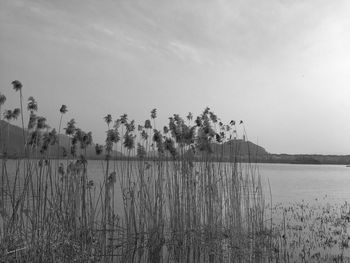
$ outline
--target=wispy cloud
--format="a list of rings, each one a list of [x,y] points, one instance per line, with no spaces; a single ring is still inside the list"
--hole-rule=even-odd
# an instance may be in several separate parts
[[[92,23],[91,26],[93,29],[94,30],[98,32],[106,35],[107,36],[111,37],[115,36],[115,32],[111,29],[105,26],[100,25],[95,23]]]
[[[195,48],[180,42],[181,41],[170,41],[168,47],[169,51],[171,52],[181,59],[185,61],[187,60],[191,60],[196,62],[199,63],[203,63],[203,58],[199,51]]]
[[[60,35],[67,41],[70,36],[73,43],[86,41],[89,48],[93,42],[96,51],[110,49],[114,46],[121,47],[126,47],[125,53],[131,48],[162,54],[172,54],[177,58],[190,60],[196,63],[202,63],[223,60],[229,58],[240,58],[255,59],[293,46],[311,32],[325,20],[334,9],[342,7],[338,4],[333,4],[328,1],[298,1],[278,0],[264,1],[252,0],[244,1],[240,0],[184,1],[123,1],[112,3],[90,1],[64,4],[53,1],[44,2],[38,1],[23,1],[17,0],[12,3],[7,0],[6,5],[12,6],[13,12],[20,11],[16,16],[18,23],[24,22],[40,31],[44,30],[44,34],[54,34],[58,39]]]

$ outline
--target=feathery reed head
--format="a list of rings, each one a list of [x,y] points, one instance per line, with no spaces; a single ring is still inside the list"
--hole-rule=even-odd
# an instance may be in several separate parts
[[[37,122],[37,118],[39,118],[33,113],[31,113],[30,116],[28,124],[28,130],[34,129],[35,127]]]
[[[215,123],[218,121],[217,115],[215,115],[212,111],[208,113],[210,114],[209,115],[212,122]]]
[[[148,139],[148,135],[146,131],[144,129],[141,133],[141,135],[142,139],[147,140]]]
[[[67,123],[67,127],[65,129],[64,127],[66,135],[70,136],[74,134],[76,128],[75,125],[76,123],[74,119],[72,119]]]
[[[46,118],[42,117],[38,117],[37,120],[37,128],[40,129],[44,129],[48,127],[46,123]]]
[[[108,126],[110,126],[108,125],[112,122],[112,118],[111,114],[109,114],[105,116],[104,119]]]
[[[111,129],[107,131],[106,143],[107,142],[117,143],[120,139],[119,132],[117,130]]]
[[[132,134],[128,132],[126,133],[125,133],[124,137],[124,141],[123,143],[124,147],[128,149],[128,150],[132,150],[134,147],[135,140],[135,136]]]
[[[65,114],[68,110],[67,111],[67,106],[66,105],[62,105],[60,109],[60,113],[63,114]]]
[[[152,129],[151,121],[150,120],[146,120],[145,123],[144,127],[147,129]]]
[[[174,159],[177,155],[176,146],[175,148],[174,140],[171,138],[165,138],[164,145],[165,150],[169,152]]]
[[[164,126],[163,129],[164,134],[167,134],[169,132],[169,128],[166,126]]]
[[[154,119],[157,117],[157,110],[155,107],[151,112],[151,118]]]
[[[13,119],[17,119],[21,112],[22,111],[18,108],[15,108],[12,113],[12,117]]]
[[[5,110],[3,114],[5,119],[8,121],[11,121],[12,119],[12,111],[10,110]]]
[[[38,109],[38,105],[34,98],[31,95],[28,99],[27,110],[31,112],[37,111]]]
[[[198,127],[202,126],[202,119],[198,116],[195,121],[195,122]]]
[[[193,118],[193,116],[191,112],[189,112],[187,116],[187,118],[190,122]]]
[[[4,104],[6,100],[6,96],[5,95],[0,93],[0,106]]]
[[[13,88],[16,92],[17,91],[21,90],[23,85],[22,84],[20,81],[16,80],[15,80],[11,83],[13,86]]]
[[[125,123],[126,131],[129,132],[133,132],[135,129],[135,123],[133,119],[130,123]]]
[[[127,114],[124,114],[120,116],[120,123],[123,124],[127,123],[128,118]]]

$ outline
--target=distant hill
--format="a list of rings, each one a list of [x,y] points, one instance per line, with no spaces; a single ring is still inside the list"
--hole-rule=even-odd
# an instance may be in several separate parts
[[[210,158],[215,160],[226,161],[238,160],[243,161],[247,161],[258,162],[264,160],[268,154],[268,152],[264,148],[253,143],[252,142],[239,139],[234,139],[221,144],[217,143],[211,143],[210,146],[212,153],[210,154]],[[199,158],[208,153],[196,150],[194,157]]]
[[[0,123],[0,156],[2,156],[5,149],[8,157],[12,158],[24,156],[24,142],[23,137],[22,128],[11,124],[2,120]],[[88,159],[105,159],[104,154],[96,155],[95,148],[95,144],[91,144],[93,145],[87,147],[86,155]],[[59,134],[60,147],[59,149],[60,159],[63,155],[64,149],[68,147],[69,137],[63,134]],[[54,145],[49,147],[47,154],[50,154],[51,157],[58,157],[58,145],[57,143]],[[114,152],[112,156],[117,156],[119,157],[123,155],[119,152]],[[77,154],[79,154],[79,148],[78,146]]]
[[[185,154],[188,158],[201,159],[205,156],[211,160],[216,161],[233,161],[233,160],[258,162],[267,159],[268,153],[264,148],[253,143],[248,141],[240,140],[231,140],[221,144],[215,143],[210,143],[211,152],[209,155],[207,151],[200,151],[197,147],[194,152],[193,149],[189,149]],[[155,158],[159,156],[158,151],[154,149],[149,151],[146,156],[149,158]],[[163,156],[171,159],[171,154],[166,150],[163,155]]]
[[[233,139],[235,140],[230,140],[226,142],[221,145],[216,143],[213,144],[213,147],[214,153],[218,155],[223,154],[224,156],[228,156],[233,153],[238,154],[244,156],[257,156],[262,157],[268,154],[266,150],[264,148],[249,141],[242,140],[238,139]]]

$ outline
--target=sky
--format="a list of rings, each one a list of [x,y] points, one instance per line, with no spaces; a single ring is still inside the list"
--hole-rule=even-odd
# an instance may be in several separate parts
[[[17,79],[23,82],[23,99],[33,96],[39,103],[39,114],[46,117],[51,127],[58,127],[59,109],[62,104],[68,105],[68,112],[64,117],[64,124],[73,117],[81,129],[93,132],[95,142],[104,142],[106,126],[102,118],[109,113],[115,119],[124,113],[141,125],[150,115],[150,111],[156,107],[158,112],[157,126],[167,124],[168,117],[176,113],[185,117],[189,111],[195,115],[200,114],[207,105],[225,122],[243,119],[249,140],[262,146],[270,153],[341,154],[350,154],[350,0],[306,0],[145,0],[0,0],[0,92],[8,98],[2,109],[10,109],[19,106],[19,96],[12,90],[10,82]]]

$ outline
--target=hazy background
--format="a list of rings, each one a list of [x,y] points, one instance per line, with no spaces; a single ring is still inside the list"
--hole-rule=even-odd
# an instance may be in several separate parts
[[[167,124],[167,118],[174,113],[185,115],[189,111],[198,114],[208,105],[223,121],[244,120],[250,141],[258,143],[271,153],[301,153],[350,154],[350,1],[308,0],[185,0],[94,1],[90,0],[68,1],[0,0],[0,92],[7,96],[6,108],[18,107],[18,95],[12,90],[10,82],[16,78],[24,84],[23,93],[25,99],[32,95],[39,102],[39,114],[46,116],[52,128],[58,126],[60,105],[67,104],[69,112],[65,116],[64,123],[74,117],[81,129],[93,131],[95,142],[103,142],[106,128],[102,117],[109,113],[115,118],[126,112],[130,118],[143,123],[152,108],[158,108],[158,125]]]

